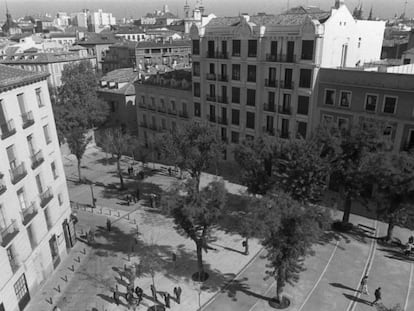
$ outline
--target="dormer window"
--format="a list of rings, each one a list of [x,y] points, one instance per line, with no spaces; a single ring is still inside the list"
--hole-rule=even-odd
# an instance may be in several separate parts
[[[109,82],[109,88],[111,89],[116,88],[116,83],[114,82]]]
[[[107,81],[102,80],[101,82],[100,80],[100,87],[102,88],[107,87]]]

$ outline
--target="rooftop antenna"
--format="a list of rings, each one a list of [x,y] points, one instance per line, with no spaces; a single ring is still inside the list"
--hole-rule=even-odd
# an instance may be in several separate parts
[[[408,1],[409,0],[406,0],[404,4],[404,8],[403,15],[405,17],[407,7]]]

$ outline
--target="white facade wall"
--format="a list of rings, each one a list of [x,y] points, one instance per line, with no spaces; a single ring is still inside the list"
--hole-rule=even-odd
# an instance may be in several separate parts
[[[8,224],[14,219],[19,232],[7,245],[0,243],[0,304],[4,304],[5,310],[18,310],[18,303],[14,287],[16,280],[24,274],[27,281],[28,290],[31,296],[38,290],[40,286],[50,275],[53,271],[52,255],[48,240],[54,235],[56,236],[58,251],[61,260],[67,255],[67,249],[62,224],[65,219],[70,221],[70,206],[63,165],[60,152],[53,114],[46,79],[28,85],[0,93],[0,100],[7,120],[13,119],[16,133],[4,139],[0,139],[0,171],[3,175],[2,181],[8,189],[0,195],[0,203],[3,216]],[[15,184],[11,183],[9,162],[6,148],[14,144],[18,164],[24,162],[27,175]],[[38,213],[28,223],[24,224],[17,192],[20,189],[24,189],[27,207],[34,201]],[[27,110],[32,112],[34,119],[34,124],[23,129],[21,114],[16,95],[23,93]],[[33,135],[35,151],[41,150],[45,161],[38,166],[32,169],[32,160],[27,140],[27,135]],[[50,187],[53,197],[44,207],[40,207],[40,199],[35,177],[39,173],[44,191]],[[11,247],[20,266],[13,273],[6,250]],[[35,90],[40,88],[44,107],[38,107]],[[49,127],[50,143],[46,142],[43,126]],[[52,161],[56,164],[57,178],[52,172],[51,165]],[[36,242],[37,246],[32,246],[29,236]],[[45,212],[50,219],[48,228]],[[33,230],[29,235],[29,227]]]

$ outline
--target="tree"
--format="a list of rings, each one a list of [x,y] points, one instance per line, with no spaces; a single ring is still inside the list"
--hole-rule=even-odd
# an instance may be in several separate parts
[[[206,170],[214,163],[218,161],[222,153],[222,144],[217,135],[216,130],[205,124],[200,124],[195,122],[191,122],[174,131],[160,134],[157,138],[157,143],[161,156],[170,161],[180,168],[180,170],[188,170],[194,181],[194,185],[198,192],[200,181],[201,173]]]
[[[110,128],[105,130],[104,137],[105,140],[108,145],[110,152],[116,156],[117,164],[117,170],[120,181],[120,188],[124,190],[124,182],[122,173],[121,162],[122,155],[126,153],[130,150],[130,146],[132,141],[132,137],[128,134],[123,132],[120,128]]]
[[[194,185],[200,182],[192,178],[183,183],[176,185],[163,199],[163,210],[172,216],[177,227],[180,232],[195,242],[196,247],[198,270],[196,277],[200,281],[204,281],[208,275],[204,272],[202,252],[203,248],[207,253],[207,246],[208,240],[211,236],[211,230],[217,223],[219,218],[224,212],[224,207],[226,200],[226,190],[223,181],[213,181],[205,187],[200,190]]]
[[[67,137],[67,140],[69,148],[74,155],[75,155],[77,160],[78,176],[80,182],[82,181],[81,174],[81,161],[84,154],[86,150],[86,148],[91,139],[90,137],[88,138],[83,131],[78,129],[74,129]]]
[[[315,205],[311,208],[299,202],[294,200],[286,193],[279,192],[268,195],[256,205],[256,211],[262,220],[263,236],[263,244],[267,251],[267,258],[268,262],[266,274],[276,279],[276,303],[282,303],[282,295],[285,284],[296,282],[299,278],[299,274],[303,269],[303,260],[305,256],[313,254],[312,245],[318,241],[330,222],[329,212]]]
[[[72,63],[64,66],[61,79],[62,84],[59,88],[57,98],[53,105],[52,105],[56,121],[57,131],[61,142],[74,128],[85,130],[101,124],[106,120],[109,112],[109,107],[102,101],[98,99],[96,90],[97,86],[97,77],[93,68],[89,60],[77,63]]]
[[[363,199],[367,193],[371,192],[371,184],[369,179],[368,160],[371,155],[382,150],[386,144],[381,134],[381,126],[378,124],[361,123],[352,127],[350,130],[340,129],[336,127],[327,127],[319,128],[316,135],[316,138],[322,146],[322,156],[329,160],[331,169],[330,182],[331,187],[338,189],[344,212],[342,222],[348,224],[352,206],[352,201],[356,199]]]
[[[408,210],[414,201],[414,158],[411,154],[404,152],[395,154],[390,152],[382,152],[373,155],[370,161],[369,170],[371,173],[372,182],[376,185],[375,199],[378,207],[377,210],[379,217],[388,222],[387,237],[387,241],[392,240],[393,230],[395,225],[403,222],[407,215]]]

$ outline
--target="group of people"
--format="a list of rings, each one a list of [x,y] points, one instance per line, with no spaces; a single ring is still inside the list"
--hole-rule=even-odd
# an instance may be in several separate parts
[[[405,244],[404,254],[408,256],[412,254],[411,253],[414,247],[414,236],[410,236],[406,245]]]
[[[136,286],[134,290],[132,283],[127,285],[127,291],[124,295],[125,300],[126,300],[129,306],[133,306],[138,307],[143,299],[144,293],[143,289],[138,286]],[[180,305],[182,291],[181,286],[176,286],[178,287],[174,287],[173,292],[175,297],[175,301]],[[166,308],[171,308],[171,295],[167,292],[162,292],[161,294],[164,300],[164,304]],[[117,306],[120,304],[120,299],[121,295],[116,286],[116,288],[113,293],[113,299]],[[154,302],[158,302],[158,293],[155,288],[155,286],[151,284],[150,287],[151,292]]]
[[[360,286],[360,290],[362,294],[369,295],[368,288],[368,275],[366,275],[362,278]],[[373,302],[371,302],[372,307],[373,306],[377,304],[382,298],[381,287],[379,287],[375,290],[374,294],[375,298]]]
[[[140,190],[138,186],[135,192],[131,194],[127,194],[126,197],[127,204],[129,207],[129,204],[133,202],[136,203],[140,200]]]

